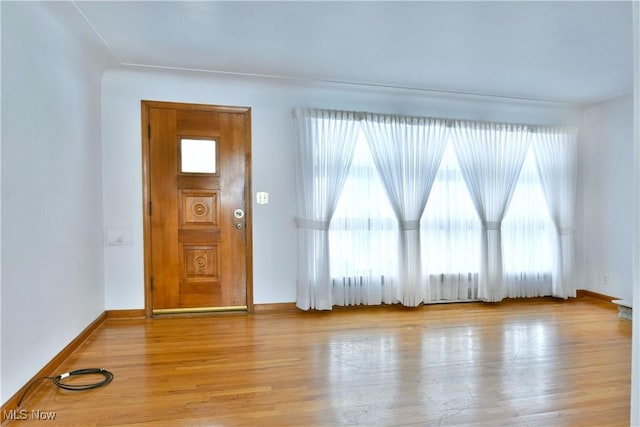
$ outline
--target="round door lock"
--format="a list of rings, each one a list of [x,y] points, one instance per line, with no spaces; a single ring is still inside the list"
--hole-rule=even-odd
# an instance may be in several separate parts
[[[240,219],[244,217],[244,211],[241,209],[236,209],[234,213],[235,218]]]

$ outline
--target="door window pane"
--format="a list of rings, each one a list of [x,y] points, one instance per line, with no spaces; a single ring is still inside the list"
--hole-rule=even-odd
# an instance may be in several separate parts
[[[216,173],[216,141],[205,139],[181,139],[181,172],[186,173]]]

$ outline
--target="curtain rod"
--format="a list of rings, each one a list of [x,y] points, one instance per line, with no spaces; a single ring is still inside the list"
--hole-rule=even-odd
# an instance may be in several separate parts
[[[456,119],[440,117],[424,116],[416,116],[395,114],[379,113],[360,111],[337,110],[309,107],[295,107],[292,112],[294,118],[298,112],[312,111],[310,112],[351,114],[355,115],[355,119],[359,121],[363,121],[367,115],[379,117],[414,119],[423,120],[425,119],[443,121],[447,127],[452,127],[457,123],[462,123],[483,124],[501,126],[520,126],[525,127],[529,130],[534,133],[547,130],[573,132],[577,132],[578,128],[576,125],[547,125],[520,123],[500,122],[464,119]]]

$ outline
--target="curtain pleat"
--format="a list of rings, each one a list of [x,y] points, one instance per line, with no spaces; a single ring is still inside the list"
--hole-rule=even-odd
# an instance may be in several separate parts
[[[529,132],[526,126],[463,121],[455,121],[453,129],[453,139],[455,151],[464,177],[482,225],[481,266],[478,287],[478,298],[488,302],[496,302],[505,298],[502,257],[501,224],[517,181],[519,174],[530,144]]]
[[[537,162],[538,170],[545,196],[556,230],[556,249],[552,284],[554,296],[562,298],[576,297],[576,288],[573,271],[574,265],[574,239],[573,235],[575,208],[577,165],[577,133],[575,128],[540,128],[535,134],[533,140],[533,147]]]
[[[332,306],[331,278],[329,264],[329,246],[328,235],[329,225],[351,164],[356,141],[358,121],[356,113],[310,109],[294,109],[294,118],[296,137],[295,151],[296,169],[297,219],[296,217],[298,248],[297,291],[296,303],[298,308],[305,310],[311,309],[330,310]]]
[[[425,298],[422,282],[420,232],[420,219],[422,215],[446,145],[449,130],[443,120],[424,118],[414,118],[398,116],[366,114],[363,120],[363,127],[372,155],[388,197],[395,212],[399,227],[399,239],[398,258],[399,262],[398,299],[404,306],[418,306]]]

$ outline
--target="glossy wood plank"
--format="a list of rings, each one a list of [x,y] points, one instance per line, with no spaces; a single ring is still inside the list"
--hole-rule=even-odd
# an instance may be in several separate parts
[[[26,399],[22,408],[56,412],[56,418],[45,425],[111,426],[115,425],[164,426],[541,426],[629,426],[630,400],[631,323],[620,319],[607,304],[587,297],[576,300],[535,299],[489,304],[475,303],[425,306],[414,309],[396,307],[336,309],[332,312],[258,311],[255,315],[240,314],[124,320],[110,319],[60,367],[60,371],[101,366],[115,373],[115,380],[107,387],[86,392],[66,392],[46,383]],[[10,425],[43,425],[41,421],[31,419],[6,423]]]

